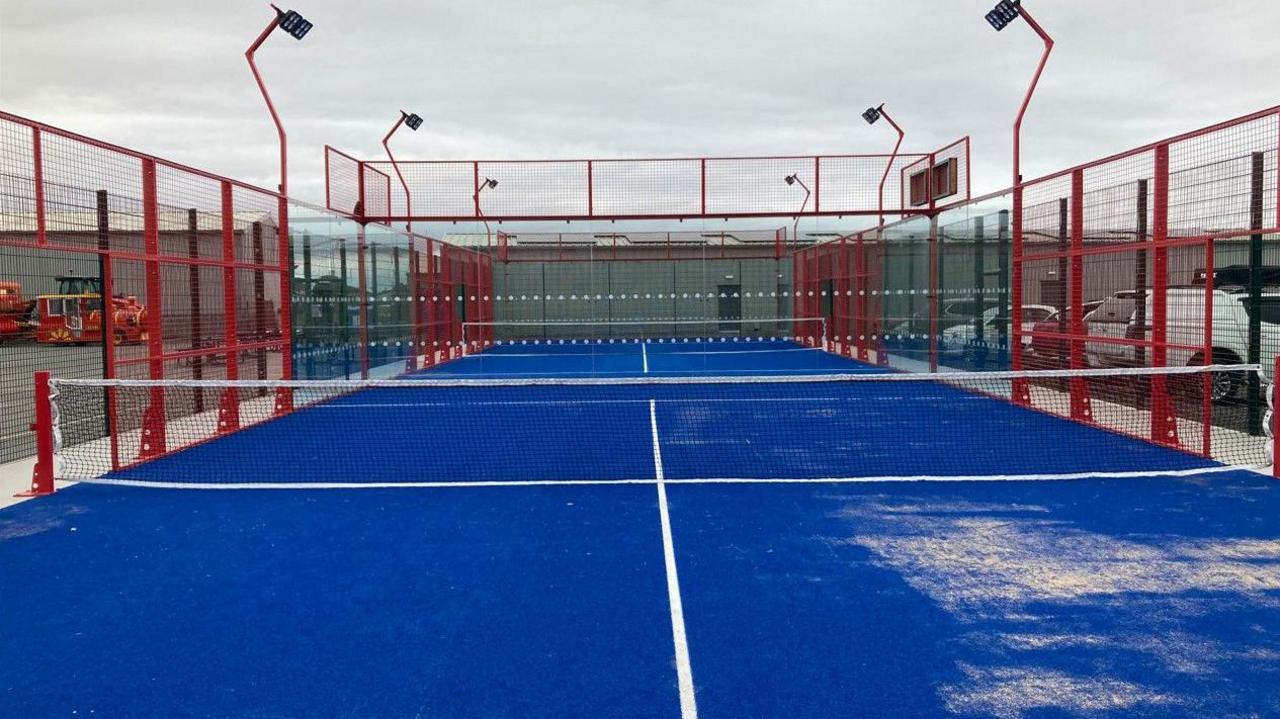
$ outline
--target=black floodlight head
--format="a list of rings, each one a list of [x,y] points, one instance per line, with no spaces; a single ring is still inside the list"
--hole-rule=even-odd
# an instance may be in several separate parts
[[[302,40],[312,28],[313,24],[294,10],[290,10],[279,14],[278,26],[297,40]]]
[[[416,131],[419,129],[423,122],[422,118],[416,114],[412,113],[405,113],[402,111],[405,117],[405,123],[411,130]]]
[[[877,107],[869,107],[862,115],[863,119],[869,124],[874,124],[881,118],[881,110]]]
[[[794,185],[798,181],[798,177],[795,173],[784,178],[784,181],[789,185]]]
[[[1020,13],[1020,0],[1001,0],[995,7],[995,8],[986,15],[986,19],[996,31],[1001,31],[1010,23],[1019,17]]]
[[[482,186],[488,187],[490,189],[495,189],[498,185],[498,181],[493,179],[486,178]]]

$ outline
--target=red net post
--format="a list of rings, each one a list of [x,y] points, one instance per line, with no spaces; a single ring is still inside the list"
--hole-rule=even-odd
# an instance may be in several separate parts
[[[1204,246],[1205,277],[1204,300],[1204,363],[1208,364],[1213,362],[1213,312],[1215,277],[1214,237],[1206,238]],[[1212,458],[1213,400],[1212,396],[1213,378],[1212,373],[1205,373],[1202,379],[1201,394],[1201,422],[1202,426],[1201,453],[1205,458]]]
[[[164,379],[163,294],[160,260],[156,165],[153,159],[144,159],[142,163],[142,184],[145,263],[145,284],[147,296],[147,333],[149,378],[155,380]],[[151,390],[150,403],[144,412],[139,456],[144,459],[164,454],[166,450],[166,418],[164,388],[155,386]]]
[[[221,198],[221,233],[223,264],[223,290],[224,342],[226,346],[226,379],[233,380],[239,379],[238,320],[236,272],[235,220],[234,215],[233,189],[230,182],[223,181],[220,188]],[[222,391],[219,401],[218,420],[218,433],[236,431],[240,427],[239,407],[239,389],[227,388]]]
[[[1154,179],[1153,188],[1154,197],[1152,237],[1152,366],[1163,367],[1168,366],[1167,330],[1168,270],[1169,202],[1169,145],[1165,143],[1155,147]],[[1151,380],[1151,440],[1157,443],[1173,446],[1179,446],[1175,409],[1170,397],[1166,377],[1157,374]]]
[[[281,336],[281,375],[283,379],[293,379],[292,354],[293,341],[292,320],[292,295],[291,282],[293,267],[289,230],[288,197],[280,195],[278,207],[278,244],[279,286],[278,325]],[[281,388],[276,391],[276,414],[292,412],[293,406],[291,389]]]
[[[35,420],[32,428],[36,434],[37,455],[30,490],[16,495],[20,497],[30,497],[51,494],[54,490],[54,462],[55,446],[52,403],[50,387],[50,374],[47,370],[34,373]]]
[[[1084,171],[1078,168],[1072,175],[1070,218],[1071,229],[1070,282],[1070,302],[1069,317],[1070,321],[1069,360],[1071,369],[1083,369],[1085,365],[1085,327],[1083,318],[1084,270]],[[1079,377],[1073,377],[1070,382],[1070,412],[1072,419],[1079,421],[1092,421],[1092,410],[1086,381]],[[1014,322],[1021,323],[1021,317],[1015,317]]]
[[[1023,355],[1021,321],[1023,301],[1023,263],[1024,235],[1023,231],[1024,215],[1024,189],[1018,177],[1018,183],[1013,189],[1012,212],[1011,285],[1011,304],[1010,343],[1011,370],[1018,371],[1023,369]],[[1018,404],[1030,406],[1031,402],[1029,383],[1024,379],[1014,379],[1012,383],[1012,401]]]

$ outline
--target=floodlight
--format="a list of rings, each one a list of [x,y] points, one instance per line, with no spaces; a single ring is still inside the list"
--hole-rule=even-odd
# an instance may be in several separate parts
[[[1020,0],[1001,0],[992,11],[986,14],[986,19],[996,31],[1002,31],[1007,25],[1020,16]]]
[[[290,10],[280,14],[278,21],[279,27],[298,40],[302,40],[312,28],[313,24],[294,10]]]
[[[486,178],[482,185],[483,187],[487,187],[490,189],[495,189],[498,185],[498,181],[493,179]]]
[[[794,183],[798,181],[798,176],[795,174],[787,176],[783,180],[789,185],[794,185]]]
[[[881,118],[881,112],[880,108],[874,107],[869,107],[862,115],[863,119],[869,124],[874,124]]]
[[[405,113],[405,123],[411,130],[415,131],[419,129],[423,122],[422,118],[418,115],[413,113]]]

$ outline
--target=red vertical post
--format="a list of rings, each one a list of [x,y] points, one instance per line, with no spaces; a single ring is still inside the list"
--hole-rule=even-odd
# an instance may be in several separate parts
[[[593,161],[587,159],[587,200],[588,216],[594,216],[593,189]]]
[[[149,379],[157,380],[164,379],[163,294],[160,261],[157,186],[157,173],[155,161],[149,158],[142,161],[142,179],[145,268],[145,282],[147,297],[147,330]],[[154,457],[166,452],[166,417],[164,388],[152,387],[150,394],[150,401],[144,413],[140,446],[140,458]]]
[[[330,156],[330,146],[326,144],[324,154],[325,188],[325,208],[332,210],[331,195],[331,179]]]
[[[414,236],[410,235],[408,239],[408,251],[409,249],[407,290],[409,293],[410,349],[406,363],[406,372],[415,372],[418,368],[418,357],[421,351],[422,343],[421,331],[422,325],[421,317],[420,256]]]
[[[43,171],[42,133],[38,127],[33,127],[32,132],[33,176],[36,229],[36,244],[41,247],[47,243],[47,236]]]
[[[1069,360],[1071,369],[1083,369],[1085,365],[1085,328],[1083,319],[1084,237],[1084,171],[1078,168],[1072,174],[1072,185],[1070,209],[1070,262],[1070,307],[1069,311],[1071,336],[1069,348],[1070,356]],[[1091,405],[1085,378],[1073,377],[1069,384],[1071,418],[1078,421],[1092,421]]]
[[[857,351],[856,358],[865,362],[868,358],[867,297],[867,279],[864,234],[860,232],[855,239],[854,278],[853,286],[854,296],[854,340]]]
[[[365,162],[360,160],[357,164],[357,181],[358,199],[357,206],[359,212],[354,213],[358,218],[362,219],[368,214],[368,210],[366,202]]]
[[[237,283],[233,191],[230,181],[221,182],[221,214],[223,290],[224,340],[226,347],[226,377],[229,381],[238,379],[239,350],[238,345],[238,315],[236,297]],[[236,431],[239,427],[239,389],[228,388],[223,391],[219,401],[218,432]]]
[[[480,207],[479,195],[480,191],[480,182],[479,161],[473,161],[473,197],[475,217],[479,218],[482,214]]]
[[[700,169],[701,215],[705,216],[707,213],[707,203],[706,199],[707,195],[706,170],[706,158],[700,159]]]
[[[929,356],[930,372],[938,372],[939,312],[939,266],[940,262],[938,220],[936,214],[930,214],[929,256],[929,288],[928,301],[929,323]]]
[[[103,338],[103,376],[109,379],[115,377],[116,352],[114,339],[115,335],[114,308],[113,258],[111,252],[109,198],[107,190],[100,190],[96,192],[97,208],[98,241],[97,246],[102,288],[101,292],[102,304],[100,324]],[[106,390],[107,432],[109,436],[113,471],[119,468],[119,444],[116,429],[116,395],[113,387]]]
[[[1013,190],[1011,266],[1011,298],[1010,337],[1011,369],[1015,371],[1023,370],[1021,321],[1023,297],[1023,189],[1020,180]],[[1031,402],[1029,385],[1025,379],[1014,379],[1012,383],[1012,402],[1029,406]]]
[[[1161,143],[1155,149],[1154,199],[1152,238],[1152,367],[1167,367],[1167,314],[1169,183],[1169,146]],[[1157,374],[1151,378],[1151,398],[1152,442],[1174,446],[1179,445],[1174,409],[1168,393],[1167,378]]]
[[[357,231],[357,262],[359,303],[358,308],[361,379],[368,379],[370,366],[369,357],[369,319],[368,314],[369,300],[367,290],[366,265],[366,241],[365,228],[362,224]]]
[[[54,490],[54,464],[55,446],[52,408],[51,403],[50,373],[46,371],[39,371],[34,374],[35,421],[31,428],[36,432],[37,453],[30,490],[16,495],[22,497],[29,497],[51,494]]]
[[[1213,363],[1213,317],[1215,274],[1214,238],[1210,237],[1205,241],[1204,329],[1204,356],[1206,365]],[[1212,396],[1213,377],[1211,373],[1205,373],[1202,379],[1201,394],[1202,401],[1201,412],[1202,435],[1201,440],[1202,455],[1206,458],[1212,458],[1211,438],[1213,401]]]
[[[820,211],[820,195],[821,181],[820,156],[814,156],[814,186],[813,190],[814,202],[814,213]]]

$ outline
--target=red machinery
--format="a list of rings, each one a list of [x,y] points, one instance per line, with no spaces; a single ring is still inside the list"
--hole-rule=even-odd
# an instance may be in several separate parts
[[[100,343],[103,338],[103,306],[100,283],[97,277],[59,276],[59,293],[42,295],[37,298],[35,310],[36,342],[46,344],[87,344]],[[117,345],[137,343],[146,340],[146,309],[132,296],[114,296],[110,301],[112,342]]]

